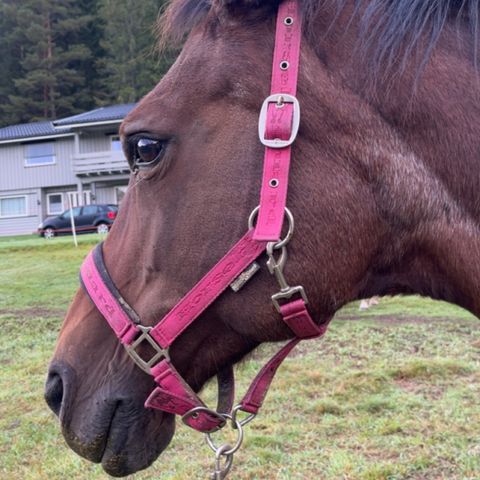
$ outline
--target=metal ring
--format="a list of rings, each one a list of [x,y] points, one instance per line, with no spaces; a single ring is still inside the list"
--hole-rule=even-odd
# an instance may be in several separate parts
[[[269,186],[272,188],[277,188],[279,185],[279,180],[275,178],[271,178],[269,182]]]
[[[233,408],[232,413],[232,427],[236,429],[236,425],[235,422],[239,422],[242,427],[246,425],[252,421],[256,416],[258,414],[254,413],[251,413],[246,417],[242,420],[237,420],[237,415],[239,411],[240,411],[244,412],[244,410],[242,410],[242,406],[243,405],[239,404]]]
[[[286,236],[282,239],[277,242],[273,242],[274,244],[273,249],[277,250],[287,245],[291,239],[293,235],[294,231],[294,219],[293,215],[289,209],[285,206],[285,211],[288,222],[288,230]],[[248,228],[250,229],[254,228],[254,222],[261,206],[256,206],[250,215],[248,221]]]
[[[283,70],[287,70],[289,67],[289,62],[284,60],[285,61],[281,61],[280,65],[280,69]]]
[[[240,447],[243,441],[244,437],[243,427],[239,421],[235,419],[234,423],[235,427],[234,429],[237,430],[237,440],[235,444],[230,449],[226,451],[222,451],[222,455],[228,456],[234,454]],[[217,447],[214,443],[211,437],[211,433],[206,433],[206,441],[209,447],[216,453],[219,449],[223,447]],[[228,414],[223,414],[225,418],[233,421],[232,416]]]
[[[284,24],[288,26],[291,26],[294,22],[294,21],[293,17],[286,17],[284,20]]]

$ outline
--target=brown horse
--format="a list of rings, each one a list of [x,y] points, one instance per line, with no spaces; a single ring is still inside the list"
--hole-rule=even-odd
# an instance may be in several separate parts
[[[303,114],[299,137],[294,146],[288,204],[296,218],[296,234],[291,244],[288,276],[293,284],[303,284],[309,293],[310,308],[317,322],[322,322],[349,301],[374,295],[415,293],[452,302],[480,315],[480,87],[476,69],[478,0],[302,0],[305,19],[298,92]],[[104,247],[105,263],[119,290],[146,324],[155,325],[245,231],[247,218],[258,202],[264,149],[256,137],[258,111],[269,90],[277,0],[174,0],[168,10],[161,34],[172,42],[188,35],[181,54],[171,70],[124,121],[120,132],[133,169],[141,146],[153,161],[132,175],[128,192]],[[107,472],[118,477],[149,466],[168,444],[174,433],[173,416],[144,408],[144,401],[154,386],[152,379],[135,366],[86,294],[80,289],[68,311],[50,367],[46,390],[47,402],[60,419],[65,440],[79,454],[102,465]],[[172,361],[195,391],[224,366],[235,363],[262,342],[283,340],[291,336],[268,299],[278,288],[264,267],[239,293],[226,292],[171,346]]]

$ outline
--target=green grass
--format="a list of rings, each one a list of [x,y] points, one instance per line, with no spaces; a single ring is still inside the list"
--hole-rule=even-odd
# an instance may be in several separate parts
[[[245,444],[236,457],[231,479],[241,479],[430,480],[480,480],[480,323],[465,311],[447,304],[413,297],[383,299],[378,306],[360,314],[356,303],[340,311],[324,339],[304,343],[280,369],[261,414],[247,427]],[[52,480],[69,478],[84,480],[109,478],[99,467],[79,458],[65,446],[56,419],[43,402],[43,386],[47,366],[65,310],[78,284],[77,270],[86,253],[98,240],[97,235],[84,235],[77,250],[71,245],[71,237],[55,238],[50,243],[36,237],[0,241],[0,324],[2,331],[0,350],[0,479]],[[150,469],[130,477],[135,480],[207,478],[213,459],[200,434],[179,425],[174,441]],[[237,369],[241,393],[274,348],[265,344]],[[208,386],[205,396],[211,399],[213,388]]]

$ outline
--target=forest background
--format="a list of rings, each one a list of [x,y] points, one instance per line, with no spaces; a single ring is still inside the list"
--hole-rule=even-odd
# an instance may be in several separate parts
[[[100,106],[137,101],[156,84],[172,63],[175,52],[160,55],[156,49],[155,26],[158,16],[166,0],[0,0],[0,127],[14,124],[59,118],[86,111]]]

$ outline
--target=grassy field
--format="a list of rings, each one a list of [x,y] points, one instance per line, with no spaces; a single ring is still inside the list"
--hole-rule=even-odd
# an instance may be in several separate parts
[[[247,427],[246,443],[236,458],[231,479],[278,479],[399,480],[480,479],[480,323],[465,311],[443,303],[407,297],[382,300],[381,304],[363,314],[354,303],[341,311],[324,339],[305,343],[282,367],[259,417]],[[55,418],[43,403],[43,386],[47,366],[65,310],[78,284],[78,268],[85,254],[98,240],[97,235],[84,235],[77,250],[71,244],[71,236],[47,241],[37,238],[0,239],[0,325],[2,333],[0,348],[0,480],[108,479],[99,467],[79,458],[65,446]],[[129,477],[136,480],[206,478],[212,464],[212,455],[200,434],[179,426],[172,445],[148,471]],[[241,392],[273,349],[267,344],[237,369]]]

